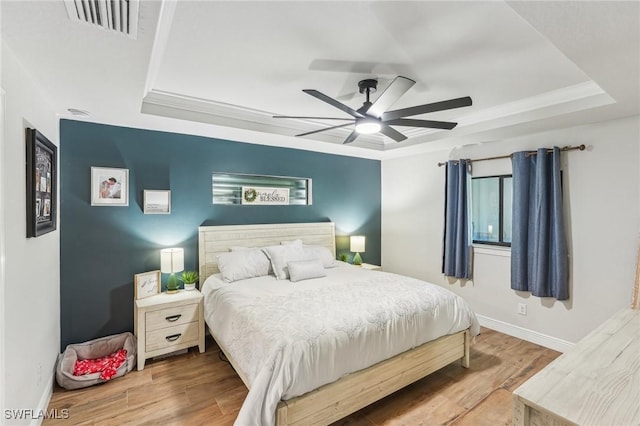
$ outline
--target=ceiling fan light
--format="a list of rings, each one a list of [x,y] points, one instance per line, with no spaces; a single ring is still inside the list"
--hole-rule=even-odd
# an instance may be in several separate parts
[[[363,134],[373,134],[379,132],[381,128],[380,124],[377,120],[373,119],[364,119],[357,122],[355,129],[358,133]]]

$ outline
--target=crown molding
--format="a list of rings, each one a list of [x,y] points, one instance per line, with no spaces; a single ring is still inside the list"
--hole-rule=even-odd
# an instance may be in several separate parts
[[[587,106],[591,107],[589,100],[595,98],[600,98],[603,102],[599,103],[598,106],[615,102],[608,96],[604,90],[593,81],[588,81],[541,94],[520,100],[484,109],[478,112],[460,118],[460,125],[465,126],[469,126],[480,123],[493,121],[507,117],[535,113],[550,108],[555,108],[561,105],[565,105],[566,113],[582,109],[578,103],[584,102]],[[607,98],[602,98],[603,94]]]
[[[483,109],[459,118],[457,127],[450,131],[416,128],[402,131],[409,138],[401,143],[391,142],[379,134],[362,136],[349,146],[383,152],[393,152],[399,156],[416,154],[416,145],[421,145],[418,151],[438,149],[443,144],[448,145],[453,141],[463,139],[467,141],[481,138],[489,131],[520,125],[614,103],[615,101],[592,80],[509,103]],[[147,114],[247,130],[264,134],[290,136],[316,129],[329,123],[300,119],[273,119],[273,113],[241,106],[161,90],[153,89],[143,98],[141,112]],[[332,129],[303,139],[325,142],[340,145],[350,131],[349,129]]]
[[[170,36],[170,32],[177,5],[177,1],[163,1],[160,10],[154,40],[151,51],[145,84],[145,89],[144,93],[150,92],[155,85]]]
[[[273,119],[273,113],[241,106],[154,89],[143,98],[141,112],[147,114],[155,115],[213,124],[221,126],[239,128],[253,131],[291,136],[297,133],[301,133],[316,129],[319,125],[326,126],[328,123],[320,123],[312,120],[292,119]],[[381,151],[385,149],[382,135],[368,135],[359,137],[351,146],[371,149]],[[350,131],[346,129],[334,129],[315,135],[313,139],[342,145],[342,143]]]

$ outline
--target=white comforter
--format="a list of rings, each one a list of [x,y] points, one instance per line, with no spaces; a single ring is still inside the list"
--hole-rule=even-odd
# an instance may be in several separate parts
[[[469,328],[473,337],[480,331],[477,319],[464,300],[452,292],[439,286],[403,276],[345,265],[326,270],[328,276],[294,283],[268,276],[227,283],[215,275],[206,280],[202,290],[205,297],[205,319],[217,341],[233,358],[249,383],[250,390],[237,418],[236,425],[274,425],[276,406],[281,399],[290,399],[338,379],[344,375],[367,367],[436,338]]]

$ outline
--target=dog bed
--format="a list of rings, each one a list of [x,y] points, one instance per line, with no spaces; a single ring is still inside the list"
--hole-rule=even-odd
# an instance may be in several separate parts
[[[91,360],[104,357],[123,349],[127,351],[125,361],[117,368],[116,373],[111,380],[124,375],[131,371],[134,367],[136,362],[136,338],[131,332],[126,332],[121,334],[104,337],[78,344],[72,344],[67,346],[65,350],[59,357],[56,368],[56,379],[58,384],[65,389],[79,389],[108,381],[101,378],[101,372],[92,373],[79,376],[74,375],[74,368],[77,360]]]

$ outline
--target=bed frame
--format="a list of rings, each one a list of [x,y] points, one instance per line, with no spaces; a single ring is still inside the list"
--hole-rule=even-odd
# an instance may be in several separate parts
[[[461,360],[463,366],[469,368],[469,348],[470,342],[469,331],[465,330],[455,334],[445,336],[405,352],[367,368],[345,376],[338,380],[302,395],[279,403],[276,412],[276,425],[327,425],[348,415],[408,385],[457,360]],[[258,247],[278,244],[282,241],[300,239],[306,244],[321,245],[327,247],[335,254],[335,225],[330,222],[315,223],[246,225],[204,226],[199,228],[199,266],[200,282],[204,282],[207,277],[219,271],[216,260],[217,255],[228,251],[231,246]],[[246,376],[238,367],[232,356],[224,347],[220,347],[244,383],[249,388]],[[210,329],[211,334],[215,339],[215,331]]]

